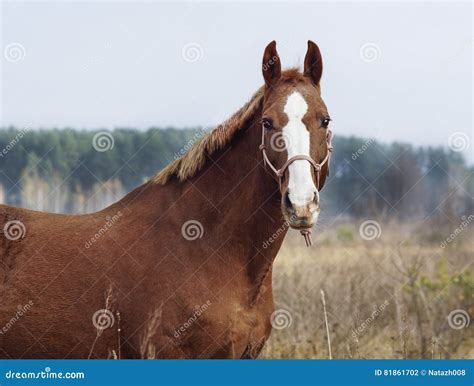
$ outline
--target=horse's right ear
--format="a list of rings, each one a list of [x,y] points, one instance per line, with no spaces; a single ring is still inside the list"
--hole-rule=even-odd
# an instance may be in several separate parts
[[[308,39],[308,47],[304,62],[304,74],[310,78],[314,85],[319,85],[322,74],[323,67],[321,54],[318,46],[312,41]]]
[[[265,82],[267,86],[272,86],[280,78],[281,72],[281,64],[280,59],[278,53],[276,49],[276,43],[277,42],[273,41],[267,45],[264,52],[262,64],[262,71]]]

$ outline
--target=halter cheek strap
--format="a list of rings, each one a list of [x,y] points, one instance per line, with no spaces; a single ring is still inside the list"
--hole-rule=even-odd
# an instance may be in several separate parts
[[[329,175],[330,157],[333,150],[332,141],[332,134],[331,130],[327,129],[326,144],[327,149],[325,158],[319,164],[310,157],[305,155],[297,155],[289,158],[281,168],[277,169],[270,161],[266,152],[265,137],[265,129],[262,124],[262,130],[261,143],[259,148],[262,152],[264,164],[268,166],[276,176],[281,189],[282,180],[288,167],[294,162],[298,160],[308,161],[315,171],[318,191],[320,190],[320,175],[323,166],[327,163],[327,175]],[[299,230],[304,237],[307,246],[312,245],[311,236],[311,228]]]

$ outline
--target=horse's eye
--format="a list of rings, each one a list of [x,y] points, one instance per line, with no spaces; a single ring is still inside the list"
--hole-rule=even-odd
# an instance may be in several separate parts
[[[330,118],[326,117],[327,118],[323,118],[323,120],[321,122],[321,126],[324,128],[328,128],[328,126],[331,120]]]
[[[265,118],[263,119],[262,120],[262,124],[265,130],[272,130],[273,128],[273,124],[271,119]]]

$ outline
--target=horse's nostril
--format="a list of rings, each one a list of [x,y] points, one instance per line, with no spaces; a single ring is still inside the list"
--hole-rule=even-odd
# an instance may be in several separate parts
[[[293,208],[292,204],[289,197],[289,188],[284,194],[284,204],[286,208],[292,210]]]

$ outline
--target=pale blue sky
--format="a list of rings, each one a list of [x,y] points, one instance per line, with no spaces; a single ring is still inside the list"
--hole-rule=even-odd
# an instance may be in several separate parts
[[[208,126],[225,118],[242,105],[262,83],[260,67],[263,48],[272,39],[276,39],[283,66],[302,65],[308,38],[317,42],[322,50],[325,67],[322,84],[324,98],[333,119],[333,129],[337,133],[375,137],[383,141],[401,140],[418,144],[446,145],[452,132],[462,131],[470,138],[471,145],[465,155],[472,154],[472,44],[472,3],[416,3],[318,2],[310,3],[280,2],[251,3],[247,2],[214,3],[210,2],[174,3],[147,1],[108,1],[68,2],[2,1],[1,37],[2,47],[1,67],[2,94],[0,124],[6,126],[97,128],[167,126]],[[21,60],[15,61],[4,52],[10,43],[19,43],[24,51]],[[198,61],[183,60],[183,48],[191,43],[197,47]],[[361,47],[373,48],[375,57],[361,55]]]

